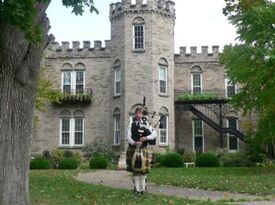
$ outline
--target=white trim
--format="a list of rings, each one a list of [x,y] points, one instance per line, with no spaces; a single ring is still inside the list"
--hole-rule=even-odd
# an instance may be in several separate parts
[[[228,97],[227,85],[228,86],[234,86],[235,92],[236,95],[237,91],[237,85],[235,84],[229,83],[229,80],[226,76],[225,81],[225,96],[226,98],[230,98],[232,97]]]
[[[205,150],[204,135],[204,122],[200,119],[193,119],[192,122],[192,138],[193,144],[192,142],[193,146],[193,153],[197,153],[195,151],[195,122],[194,124],[195,120],[200,120],[202,124],[201,126],[202,128],[202,151],[204,154]]]
[[[168,66],[160,65],[159,63],[158,68],[159,75],[158,86],[159,94],[162,95],[167,95],[168,93]],[[160,77],[161,79],[160,73],[160,69],[163,68],[165,69],[165,76],[166,88],[166,92],[164,93],[163,94],[160,90],[160,79],[161,81]]]
[[[85,86],[86,82],[86,79],[85,81],[86,75],[86,70],[64,70],[62,71],[61,72],[61,90],[63,94],[64,90],[64,72],[70,72],[71,74],[71,82],[70,87],[71,85],[70,92],[72,94],[76,94],[76,72],[83,72],[83,91],[85,94],[86,84]]]
[[[238,152],[239,150],[239,138],[233,135],[230,135],[228,132],[227,135],[227,146],[228,152]],[[236,137],[237,141],[237,149],[231,150],[229,144],[229,137]],[[239,130],[239,120],[237,118],[233,118],[236,120],[236,129]],[[228,120],[227,118],[226,123],[227,128],[229,128],[229,118]]]
[[[145,24],[140,24],[136,25],[132,25],[133,27],[132,31],[133,29],[133,36],[132,34],[133,42],[133,49],[134,51],[138,51],[141,50],[141,51],[145,50]],[[135,33],[135,27],[138,26],[142,26],[143,34],[143,48],[135,48],[135,36],[136,38]]]
[[[165,129],[159,129],[159,146],[165,146],[169,145],[169,123],[168,125],[169,121],[169,116],[167,115],[165,115],[166,119],[166,124],[167,128]],[[161,130],[166,130],[166,143],[162,143],[161,140],[161,133],[160,135]]]
[[[121,66],[118,66],[114,68],[114,95],[117,96],[121,95],[121,75],[122,77],[121,72]],[[116,76],[118,68],[120,71],[120,81],[117,81],[116,77],[118,76]],[[116,83],[119,82],[120,84],[120,92],[118,93],[116,93],[117,87]]]
[[[191,94],[194,94],[193,89],[194,91],[193,80],[193,76],[196,75],[200,75],[200,83],[201,93],[203,93],[203,88],[202,77],[202,73],[191,73]]]
[[[113,118],[114,129],[113,132],[113,144],[116,145],[120,145],[121,143],[121,128],[120,130],[121,126],[121,121],[119,125],[119,129],[118,131],[120,132],[119,141],[120,142],[116,143],[116,131],[117,131],[116,129],[117,117],[119,117],[119,122],[120,120],[120,114],[116,114],[118,115],[114,115]]]
[[[62,147],[69,147],[67,148],[74,147],[83,147],[85,143],[84,139],[85,137],[85,126],[84,128],[85,119],[83,118],[60,118],[60,135],[59,146]],[[62,144],[62,120],[64,119],[69,119],[69,124],[70,128],[69,133],[69,144]],[[75,120],[77,119],[81,119],[82,121],[82,144],[75,144]]]

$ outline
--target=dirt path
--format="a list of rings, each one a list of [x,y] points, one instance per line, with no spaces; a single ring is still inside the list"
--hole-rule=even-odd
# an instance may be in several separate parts
[[[259,196],[255,196],[253,195],[236,193],[217,191],[211,191],[196,189],[185,188],[165,185],[157,186],[149,182],[147,185],[149,193],[156,193],[170,196],[174,196],[184,198],[199,200],[210,200],[214,201],[221,200],[227,200],[231,199],[238,200],[244,199],[249,201],[250,200],[261,200]],[[76,177],[78,181],[89,183],[102,185],[118,189],[124,189],[131,190],[133,189],[133,185],[131,176],[128,172],[124,171],[100,170],[96,171],[85,173],[81,173]],[[250,204],[251,205],[275,205],[275,201],[258,201],[254,202],[239,202],[238,204],[246,205]]]

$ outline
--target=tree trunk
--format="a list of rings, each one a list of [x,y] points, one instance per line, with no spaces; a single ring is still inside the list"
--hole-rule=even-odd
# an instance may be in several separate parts
[[[42,41],[38,43],[34,44],[25,39],[24,33],[14,26],[9,25],[6,21],[0,18],[0,108],[0,205],[29,205],[29,193],[28,180],[31,142],[32,123],[36,89],[40,64],[43,52],[49,40],[47,35],[49,28],[49,22],[46,16],[45,11],[48,5],[40,3],[36,5],[38,12],[35,18],[34,24],[42,26]]]

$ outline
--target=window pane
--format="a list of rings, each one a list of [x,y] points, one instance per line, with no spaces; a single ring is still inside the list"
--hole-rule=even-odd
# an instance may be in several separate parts
[[[201,94],[201,87],[193,87],[193,94]]]
[[[166,81],[162,81],[161,79],[160,84],[160,93],[167,93],[166,86],[166,84],[167,86]]]
[[[135,49],[143,49],[144,47],[144,36],[143,25],[136,25],[138,26],[134,26],[134,41]]]
[[[167,117],[166,116],[162,116],[160,120],[160,125],[161,129],[167,129]]]
[[[83,84],[84,82],[84,72],[82,71],[77,71],[76,74],[76,84],[78,85],[79,84]]]
[[[120,115],[118,115],[114,117],[114,143],[116,144],[120,144]]]
[[[237,129],[237,120],[233,118],[234,119],[228,119],[228,127],[230,128]]]
[[[161,129],[160,132],[160,143],[166,144],[167,142],[167,130],[163,129]]]
[[[75,132],[75,144],[78,145],[82,145],[83,143],[83,132]]]
[[[233,97],[235,94],[235,86],[227,86],[227,97]]]
[[[162,67],[162,65],[159,69],[160,75],[160,80],[166,81],[167,77],[166,78],[167,74],[167,68],[166,67]]]
[[[84,86],[82,85],[76,85],[76,94],[83,94],[84,92]]]
[[[62,144],[65,145],[69,145],[69,143],[70,133],[62,133]]]
[[[194,120],[194,135],[197,136],[202,136],[202,121],[200,120]]]
[[[70,119],[62,119],[62,132],[69,132],[70,130]]]
[[[63,93],[65,93],[70,94],[71,92],[71,85],[63,85]]]
[[[199,74],[193,74],[193,86],[197,86],[200,87],[201,85],[201,75]]]
[[[195,149],[196,153],[202,153],[203,151],[203,137],[195,137],[194,140]]]
[[[75,119],[75,131],[81,131],[82,133],[83,129],[83,119]]]
[[[121,69],[120,68],[116,68],[115,71],[115,78],[116,82],[121,80]]]
[[[233,136],[229,136],[229,150],[238,150],[238,141],[237,137]]]
[[[71,85],[71,71],[64,71],[63,74],[63,85]]]
[[[117,94],[121,93],[120,88],[120,82],[116,82],[116,86],[115,93]]]

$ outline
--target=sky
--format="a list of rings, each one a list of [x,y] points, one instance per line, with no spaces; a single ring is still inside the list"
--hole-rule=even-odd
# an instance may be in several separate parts
[[[209,46],[210,50],[213,45],[219,45],[221,49],[224,45],[232,43],[232,44],[236,43],[236,30],[228,21],[222,13],[222,9],[225,5],[224,0],[174,0],[176,6],[175,41],[175,52],[179,54],[179,46],[186,46],[188,52],[190,46],[198,46],[198,52],[200,52],[200,46]],[[99,15],[95,13],[91,14],[88,10],[81,16],[76,16],[71,13],[71,8],[67,8],[62,5],[61,0],[53,0],[47,10],[47,14],[50,20],[51,26],[50,33],[54,34],[56,41],[60,43],[63,41],[81,41],[89,40],[92,42],[95,40],[101,40],[104,47],[104,40],[110,40],[109,4],[121,0],[94,0],[96,7],[99,11]]]

